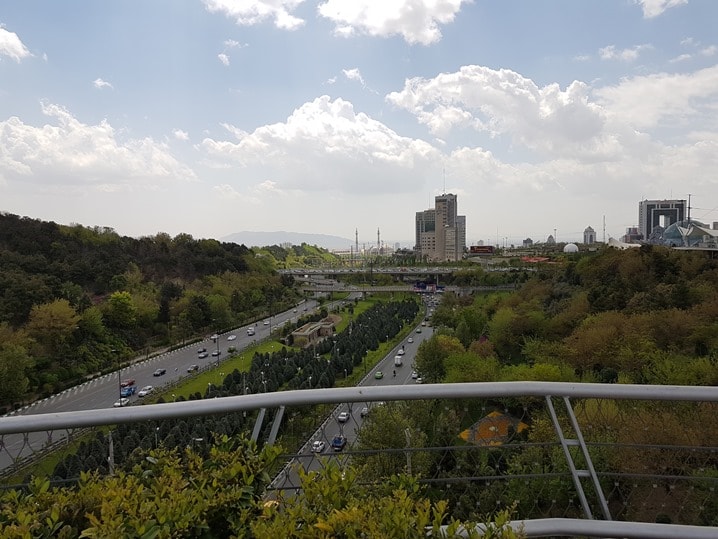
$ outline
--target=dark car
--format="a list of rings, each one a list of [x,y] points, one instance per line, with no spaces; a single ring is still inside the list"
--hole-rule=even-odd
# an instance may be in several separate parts
[[[207,349],[205,348],[200,348],[196,351],[200,354],[208,352],[207,351]]]
[[[220,351],[218,350],[216,350],[212,352],[212,356],[215,357],[219,356],[220,355]]]
[[[194,372],[199,370],[199,366],[195,364],[194,364],[189,367],[188,366],[187,372]]]
[[[332,441],[331,446],[334,451],[342,451],[346,445],[347,441],[346,437],[341,435],[338,435],[334,437]]]
[[[158,377],[166,374],[166,369],[162,368],[159,368],[154,371],[153,376]]]

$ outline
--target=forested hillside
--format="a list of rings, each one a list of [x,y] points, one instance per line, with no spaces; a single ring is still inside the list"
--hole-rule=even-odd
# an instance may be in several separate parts
[[[718,263],[705,253],[681,251],[660,247],[645,247],[624,251],[606,249],[599,253],[580,255],[561,264],[538,268],[535,276],[514,293],[466,298],[446,295],[433,317],[434,324],[444,328],[422,355],[421,366],[426,377],[433,381],[535,380],[706,385],[718,385]]]
[[[158,346],[166,346],[209,331],[214,331],[263,316],[296,300],[291,278],[282,278],[274,270],[276,262],[272,256],[259,256],[244,246],[180,234],[173,238],[166,234],[136,239],[122,236],[107,228],[62,225],[8,214],[0,214],[0,406],[7,406],[35,395],[54,392],[91,374],[111,368],[123,360]]]

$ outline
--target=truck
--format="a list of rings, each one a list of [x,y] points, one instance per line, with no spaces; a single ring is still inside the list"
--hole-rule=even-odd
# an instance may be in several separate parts
[[[401,355],[396,355],[394,358],[394,365],[397,367],[401,367],[403,364],[403,359]]]

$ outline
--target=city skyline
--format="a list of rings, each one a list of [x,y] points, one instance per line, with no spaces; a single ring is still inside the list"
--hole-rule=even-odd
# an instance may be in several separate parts
[[[620,237],[639,224],[638,205],[641,200],[691,199],[691,218],[709,224],[718,220],[718,49],[713,22],[718,19],[718,3],[693,0],[609,0],[600,3],[461,0],[271,0],[196,0],[178,4],[170,2],[87,3],[31,0],[6,4],[0,17],[0,211],[61,223],[109,227],[127,236],[188,233],[197,238],[221,238],[243,231],[288,231],[353,238],[358,229],[361,244],[375,243],[377,228],[388,245],[413,246],[416,211],[433,206],[436,195],[456,193],[466,220],[466,244],[519,245],[528,238],[539,244],[552,235],[559,242],[581,242],[587,226],[595,229],[597,242]]]

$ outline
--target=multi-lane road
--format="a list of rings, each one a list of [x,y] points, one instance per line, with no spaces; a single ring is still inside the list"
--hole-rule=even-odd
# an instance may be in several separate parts
[[[270,490],[282,490],[290,493],[300,485],[298,469],[302,468],[306,471],[316,471],[324,467],[327,459],[339,459],[343,464],[348,459],[346,452],[351,450],[359,432],[363,419],[361,411],[365,406],[370,409],[378,404],[374,402],[354,402],[340,405],[326,418],[300,450],[297,456],[291,460],[275,478],[270,486]],[[419,326],[396,346],[379,362],[369,370],[358,385],[365,386],[390,386],[416,383],[416,379],[412,378],[413,364],[420,343],[431,336],[433,332],[432,328]],[[334,451],[331,446],[332,439],[338,435],[346,436],[347,443],[343,451]],[[402,346],[404,346],[403,365],[399,367],[394,367],[394,358]],[[325,448],[319,454],[313,451],[313,445],[316,440],[325,442]],[[342,411],[350,412],[346,422],[339,422],[337,418]],[[377,371],[381,371],[384,377],[377,379],[375,375]],[[410,336],[413,342],[407,342]],[[396,377],[392,374],[396,370]],[[420,333],[415,332],[420,329]]]
[[[271,331],[317,308],[316,300],[305,300],[294,309],[277,314],[251,325],[256,331],[252,337],[247,332],[248,326],[239,327],[214,339],[209,337],[176,350],[151,357],[141,358],[119,371],[99,377],[34,403],[12,413],[12,415],[45,414],[73,411],[99,409],[113,406],[119,400],[120,380],[134,379],[138,392],[143,386],[152,385],[157,391],[191,374],[188,370],[192,365],[197,365],[199,371],[219,364],[229,356],[227,349],[233,345],[239,353],[249,346],[269,337]],[[4,435],[0,440],[0,470],[4,470],[15,462],[31,455],[43,447],[60,442],[68,436],[64,430],[50,433],[33,433]],[[143,398],[135,394],[129,397],[131,404]],[[165,375],[154,376],[156,369],[165,369]],[[198,349],[207,349],[207,357],[200,357]],[[219,349],[219,356],[211,355]],[[236,335],[235,339],[229,340],[230,335]]]

